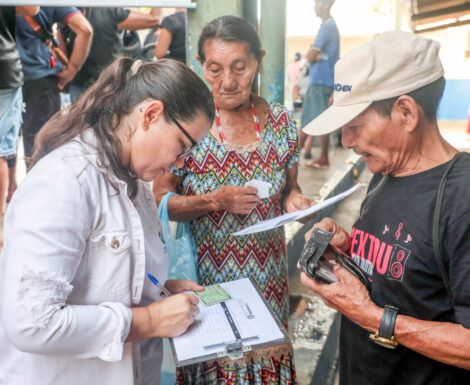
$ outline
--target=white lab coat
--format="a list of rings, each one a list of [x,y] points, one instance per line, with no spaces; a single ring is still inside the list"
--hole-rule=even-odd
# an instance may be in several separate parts
[[[146,183],[140,182],[138,195],[133,202],[127,197],[127,185],[100,166],[91,129],[82,140],[78,138],[45,156],[31,171],[15,193],[7,211],[4,226],[4,247],[0,262],[0,384],[17,385],[73,385],[77,384],[97,385],[158,384],[162,356],[160,339],[154,339],[141,354],[152,354],[141,361],[152,363],[151,367],[140,368],[140,344],[124,342],[128,335],[132,319],[131,307],[159,299],[160,291],[145,279],[146,273],[151,272],[164,282],[167,274],[167,258],[153,195]]]

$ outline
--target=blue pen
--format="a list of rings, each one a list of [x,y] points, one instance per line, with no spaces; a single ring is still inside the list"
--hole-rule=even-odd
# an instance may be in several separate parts
[[[171,296],[172,294],[162,285],[160,283],[156,277],[150,273],[147,273],[147,276],[151,282],[155,285],[167,296]]]

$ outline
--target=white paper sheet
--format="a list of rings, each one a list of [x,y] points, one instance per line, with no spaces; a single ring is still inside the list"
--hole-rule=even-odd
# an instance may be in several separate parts
[[[345,198],[360,188],[365,186],[367,184],[359,183],[344,192],[320,202],[306,209],[297,211],[264,221],[261,221],[253,225],[232,234],[235,236],[241,236],[269,230],[279,227],[291,222],[299,220],[338,202]]]
[[[285,336],[249,278],[219,284],[221,285],[233,299],[225,302],[236,325],[244,344],[254,346],[260,344],[284,340]],[[190,327],[186,333],[179,337],[173,339],[174,348],[178,363],[189,360],[197,360],[203,357],[223,351],[225,343],[235,342],[235,337],[222,308],[220,304],[208,306],[200,304],[201,313],[197,316],[198,321]]]
[[[265,198],[269,198],[269,190],[271,189],[272,185],[271,183],[260,180],[254,179],[253,180],[247,181],[244,186],[247,187],[253,187],[257,189],[259,198],[263,199]]]

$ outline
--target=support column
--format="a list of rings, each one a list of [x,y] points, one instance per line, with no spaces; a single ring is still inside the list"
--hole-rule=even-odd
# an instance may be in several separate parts
[[[196,0],[197,5],[195,9],[188,9],[187,19],[188,21],[186,43],[187,65],[203,78],[202,67],[196,58],[197,54],[197,45],[198,39],[203,27],[210,21],[219,16],[226,15],[233,15],[243,17],[243,0]]]
[[[243,0],[243,18],[253,26],[259,34],[258,15],[258,0]],[[252,85],[252,93],[258,96],[258,90],[259,86],[258,83],[261,76],[258,74]]]
[[[244,20],[245,20],[254,26],[257,31],[258,31],[258,14],[257,16],[258,8],[258,0],[243,0],[243,16]]]
[[[266,51],[266,53],[261,71],[261,80],[260,95],[268,101],[284,102],[284,89],[285,45],[286,6],[286,0],[261,0],[261,17],[259,30],[262,46]]]

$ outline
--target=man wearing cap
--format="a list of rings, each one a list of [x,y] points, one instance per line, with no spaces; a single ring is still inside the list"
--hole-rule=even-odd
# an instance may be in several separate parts
[[[403,384],[421,385],[448,384],[470,384],[470,199],[470,156],[460,153],[442,138],[439,132],[436,113],[445,85],[441,63],[438,56],[439,46],[437,42],[405,32],[393,31],[377,35],[368,43],[348,53],[335,66],[334,104],[303,129],[309,134],[321,135],[342,127],[343,145],[364,157],[367,166],[374,175],[350,235],[328,218],[314,226],[335,233],[332,243],[348,252],[370,282],[370,291],[355,277],[338,264],[333,268],[339,282],[324,285],[302,273],[302,283],[321,296],[326,304],[342,313],[340,340],[340,384],[360,385]]]
[[[334,66],[339,57],[340,38],[338,29],[336,24],[330,13],[334,0],[315,0],[315,13],[323,21],[315,40],[306,56],[310,64],[309,73],[309,85],[304,98],[301,122],[303,127],[315,118],[327,108],[333,91],[334,81]],[[329,133],[320,137],[320,154],[318,158],[305,165],[316,168],[324,168],[329,166],[328,152],[329,140]],[[311,158],[312,138],[304,133],[301,133],[299,146],[305,148],[304,157],[307,159]]]

